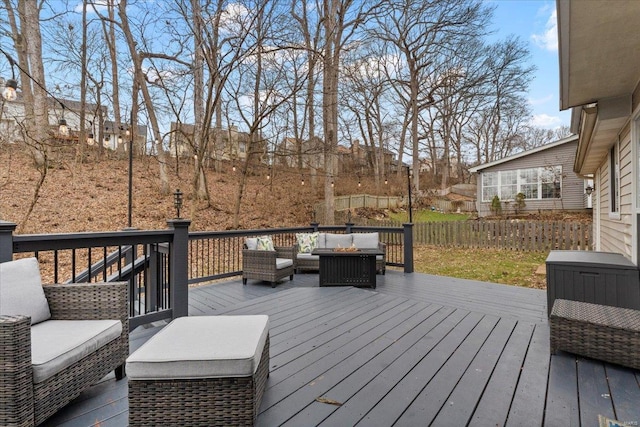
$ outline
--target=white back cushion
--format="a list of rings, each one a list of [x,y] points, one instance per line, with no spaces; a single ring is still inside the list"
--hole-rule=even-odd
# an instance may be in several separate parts
[[[379,237],[377,232],[372,233],[356,233],[352,234],[353,238],[354,245],[358,248],[378,248]]]
[[[326,233],[326,248],[335,248],[339,247],[346,248],[350,247],[353,241],[351,234],[338,234]]]
[[[246,238],[245,241],[247,248],[247,249],[252,250],[256,250],[257,248],[257,240],[259,240],[255,237],[251,238]]]
[[[0,314],[5,315],[24,315],[31,316],[31,325],[47,320],[51,317],[49,306],[42,287],[38,262],[36,258],[27,258],[24,259],[0,263]]]

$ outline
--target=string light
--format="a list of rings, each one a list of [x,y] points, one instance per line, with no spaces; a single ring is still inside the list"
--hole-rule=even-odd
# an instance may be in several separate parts
[[[5,84],[5,87],[3,92],[3,96],[5,100],[10,101],[15,101],[17,97],[17,82],[14,77],[13,79],[8,79]],[[13,69],[12,67],[12,71],[13,73]]]
[[[236,172],[236,168],[235,164],[236,163],[232,164],[232,171],[235,172]]]
[[[302,174],[301,181],[301,185],[304,186],[305,184],[304,174],[303,176]]]
[[[388,180],[386,176],[385,175],[384,184],[387,185],[388,184]]]
[[[59,134],[63,136],[67,136],[69,135],[69,131],[67,123],[64,117],[65,108],[63,104],[61,102],[62,111],[62,115],[58,122],[59,126]]]

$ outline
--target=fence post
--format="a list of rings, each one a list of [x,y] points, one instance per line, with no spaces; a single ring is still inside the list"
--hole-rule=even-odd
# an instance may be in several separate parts
[[[13,260],[13,233],[17,226],[17,224],[10,222],[0,220],[0,262],[5,262]]]
[[[174,230],[174,234],[173,241],[170,246],[170,286],[171,292],[170,296],[171,306],[173,310],[173,318],[188,316],[188,280],[189,236],[188,234],[191,221],[183,219],[171,219],[167,221],[170,228]]]
[[[413,223],[403,223],[404,233],[404,241],[403,245],[404,251],[404,273],[414,273],[413,252]]]

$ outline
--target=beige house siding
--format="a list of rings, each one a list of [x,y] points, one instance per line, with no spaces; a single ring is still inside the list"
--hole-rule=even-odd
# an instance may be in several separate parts
[[[610,214],[610,176],[610,160],[609,155],[599,169],[596,178],[599,183],[597,188],[598,200],[597,204],[599,224],[595,231],[596,245],[596,250],[608,252],[615,252],[623,254],[627,258],[632,259],[633,243],[633,195],[632,191],[633,169],[631,142],[631,136],[628,130],[620,138],[620,207],[619,218],[614,215]]]
[[[491,214],[491,202],[482,200],[482,185],[483,174],[489,172],[504,171],[561,165],[562,169],[561,188],[561,199],[526,199],[523,212],[537,212],[543,210],[569,211],[574,210],[582,210],[586,209],[585,181],[572,171],[577,145],[577,139],[572,141],[527,155],[522,156],[479,170],[477,184],[477,208],[479,217],[483,217]],[[503,214],[514,213],[514,203],[502,201]]]

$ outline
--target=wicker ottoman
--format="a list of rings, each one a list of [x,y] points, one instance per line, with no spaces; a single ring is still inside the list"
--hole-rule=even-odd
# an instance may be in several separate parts
[[[549,320],[550,330],[550,353],[555,354],[557,350],[561,350],[604,361],[618,364],[640,370],[640,355],[637,350],[640,346],[640,311],[626,308],[615,307],[570,300],[556,299],[553,306]]]
[[[254,425],[268,376],[269,354],[269,320],[267,315],[252,316],[206,316],[177,318],[127,358],[126,368],[129,391],[129,422],[131,426],[181,425],[186,426],[239,426]]]

